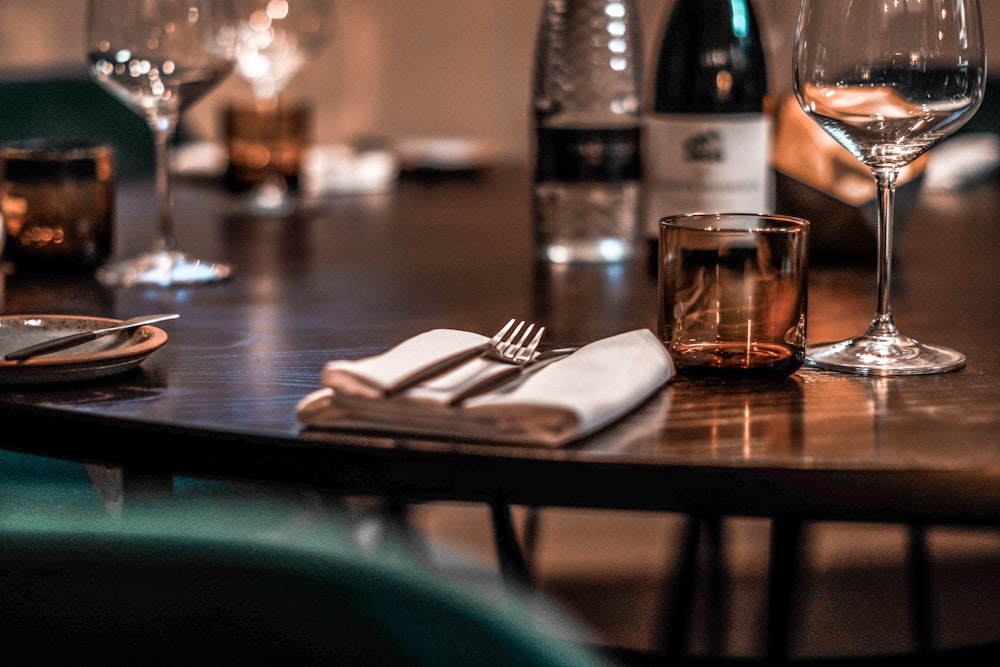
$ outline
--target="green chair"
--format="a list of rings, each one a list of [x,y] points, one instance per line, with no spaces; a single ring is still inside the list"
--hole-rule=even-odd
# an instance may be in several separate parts
[[[563,630],[576,627],[542,600],[508,590],[485,597],[429,571],[391,544],[382,544],[370,552],[360,548],[345,525],[335,521],[304,526],[288,521],[287,507],[260,501],[249,504],[194,501],[136,508],[118,519],[74,511],[72,502],[55,505],[60,510],[42,510],[34,502],[0,504],[0,633],[6,654],[28,656],[35,665],[73,660],[105,664],[199,664],[580,666],[606,664]]]
[[[153,168],[153,149],[151,133],[145,121],[83,74],[44,74],[33,78],[0,80],[0,143],[40,138],[57,139],[83,139],[100,141],[113,145],[116,150],[117,172],[119,179],[150,176]]]

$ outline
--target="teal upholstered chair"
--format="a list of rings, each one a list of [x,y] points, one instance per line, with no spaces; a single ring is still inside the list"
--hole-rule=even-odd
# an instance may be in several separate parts
[[[25,655],[34,665],[68,661],[102,664],[192,664],[573,666],[602,664],[557,628],[573,628],[541,601],[505,590],[483,597],[420,566],[404,552],[384,543],[371,552],[359,548],[345,525],[335,521],[304,526],[288,521],[288,508],[279,504],[188,501],[134,508],[120,518],[98,517],[70,502],[54,504],[24,501],[0,503],[0,637],[6,655]]]
[[[0,143],[40,138],[61,139],[88,139],[109,143],[116,148],[117,174],[120,179],[152,175],[153,151],[151,134],[144,120],[106,92],[82,73],[43,73],[27,77],[0,79]]]
[[[6,504],[41,503],[53,504],[69,503],[79,512],[87,511],[97,517],[121,514],[127,504],[154,498],[167,502],[172,498],[212,500],[246,497],[248,492],[238,485],[216,480],[177,476],[172,477],[141,475],[99,465],[60,459],[0,448],[0,514]]]

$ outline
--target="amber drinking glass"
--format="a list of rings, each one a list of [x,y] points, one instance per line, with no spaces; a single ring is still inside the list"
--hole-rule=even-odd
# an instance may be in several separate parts
[[[659,335],[671,354],[679,373],[689,376],[738,379],[783,378],[800,368],[805,357],[807,288],[808,239],[809,222],[788,216],[753,214],[688,214],[664,218],[660,223],[659,262]]]

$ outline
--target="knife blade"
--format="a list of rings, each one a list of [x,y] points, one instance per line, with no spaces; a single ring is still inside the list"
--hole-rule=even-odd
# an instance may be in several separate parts
[[[140,326],[177,318],[180,314],[157,314],[135,317],[124,321],[116,325],[68,335],[46,341],[6,353],[3,358],[8,361],[23,361],[36,356],[66,349],[77,346],[115,332]]]

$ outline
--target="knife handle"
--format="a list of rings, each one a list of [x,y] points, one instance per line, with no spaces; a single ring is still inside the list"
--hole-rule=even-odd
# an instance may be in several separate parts
[[[403,391],[423,382],[446,373],[480,356],[489,349],[489,344],[482,344],[450,355],[426,366],[420,368],[399,380],[394,384],[384,390],[384,397],[395,396]]]
[[[523,366],[511,366],[511,367],[473,383],[465,388],[459,391],[448,400],[448,405],[453,406],[458,406],[468,399],[501,387],[513,381],[520,376],[525,369]]]
[[[4,359],[10,361],[22,361],[32,357],[57,351],[85,343],[98,338],[97,333],[93,331],[87,331],[62,337],[20,349],[5,355]]]

